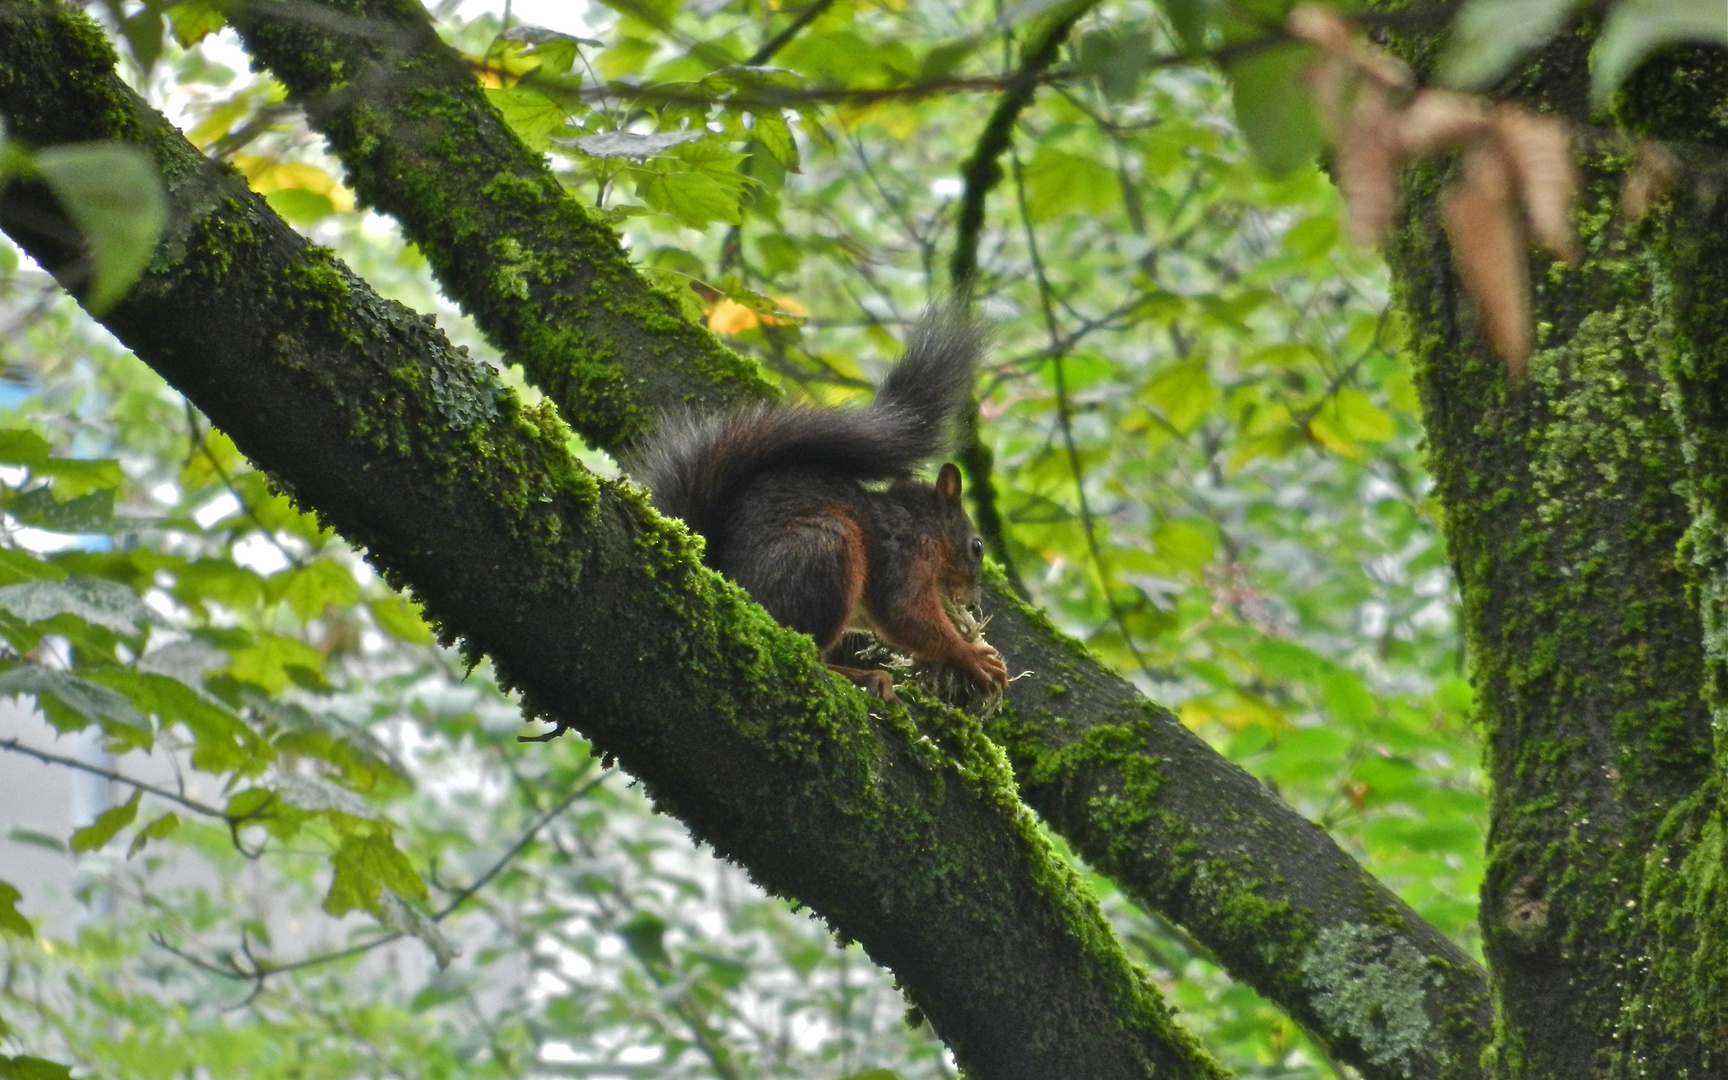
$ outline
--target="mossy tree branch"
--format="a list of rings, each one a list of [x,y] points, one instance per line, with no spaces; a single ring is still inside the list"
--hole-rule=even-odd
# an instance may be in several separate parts
[[[721,345],[707,330],[684,319],[674,301],[653,291],[634,270],[613,232],[567,194],[539,155],[528,153],[485,98],[468,63],[439,39],[422,6],[409,0],[377,0],[362,7],[314,4],[301,0],[247,0],[234,6],[232,19],[247,48],[286,84],[346,167],[346,180],[364,204],[396,218],[453,296],[493,343],[554,400],[583,400],[588,407],[566,420],[594,444],[619,448],[651,429],[656,411],[688,402],[743,402],[773,395],[755,366]]]
[[[574,727],[640,778],[660,805],[775,892],[807,904],[890,969],[969,1072],[985,1078],[1222,1076],[1118,947],[1084,886],[1054,855],[1017,799],[1005,761],[972,720],[935,705],[871,716],[867,699],[822,669],[808,639],[778,627],[740,592],[700,566],[686,532],[651,513],[636,490],[586,474],[565,452],[566,430],[549,408],[527,409],[489,373],[459,354],[424,317],[379,298],[331,256],[294,233],[228,169],[210,162],[117,80],[106,38],[82,12],[44,0],[2,0],[0,21],[0,111],[12,135],[39,145],[103,138],[138,143],[156,159],[170,191],[171,223],[142,281],[102,321],[124,343],[197,404],[298,502],[350,538],[393,583],[410,588],[446,636],[492,658],[503,682],[521,691],[528,713]],[[44,187],[14,182],[0,198],[0,225],[53,274],[77,273],[82,247]]]
[[[1185,927],[1238,976],[1278,1003],[1318,1035],[1334,1055],[1372,1078],[1472,1076],[1489,1027],[1484,976],[1468,957],[1400,903],[1326,836],[1092,658],[998,586],[992,597],[991,635],[1017,669],[1036,673],[1012,685],[1006,707],[990,720],[991,736],[1008,749],[1027,801],[1095,866],[1116,878],[1126,892]],[[257,32],[247,36],[295,97],[351,109],[375,108],[361,97],[334,94],[345,79],[361,81],[370,47],[329,32]],[[508,136],[495,116],[463,110],[456,129],[421,136],[453,155],[472,156],[481,145],[461,128],[473,123],[487,130],[486,147],[515,147],[516,158],[493,164],[512,173],[545,165]],[[438,216],[486,185],[482,176],[421,205],[405,187],[387,198],[410,238],[435,229]],[[1388,1013],[1359,992],[1367,973],[1398,987],[1411,1008]],[[556,222],[561,206],[523,203],[519,237],[551,236],[536,221]],[[381,0],[338,9],[368,21],[426,17]],[[441,87],[439,94],[473,93],[471,75],[450,64],[420,68],[461,84]],[[678,364],[682,353],[673,343],[631,354],[632,364]],[[355,146],[333,133],[332,147],[340,157],[360,151],[382,161],[399,152],[387,147]],[[443,282],[451,292],[492,287],[486,276],[472,274]],[[580,425],[587,401],[553,394],[565,416]],[[393,172],[363,163],[349,168],[378,184],[395,183]],[[471,310],[494,306],[495,298],[484,292],[461,298]],[[341,119],[323,107],[308,114],[320,128]],[[512,317],[554,319],[526,305],[511,309]],[[396,126],[374,120],[380,138],[391,138]]]
[[[1686,457],[1659,363],[1672,306],[1673,258],[1626,231],[1613,208],[1627,153],[1600,148],[1585,153],[1584,257],[1576,267],[1533,262],[1540,341],[1526,380],[1511,381],[1483,343],[1441,229],[1437,171],[1420,174],[1390,261],[1410,315],[1431,460],[1462,597],[1465,632],[1493,791],[1482,921],[1496,1011],[1493,1075],[1543,1080],[1595,1076],[1699,1076],[1720,1074],[1728,1055],[1722,819],[1704,686],[1705,650],[1698,601],[1674,552],[1686,530],[1715,551],[1723,544],[1720,516],[1694,516],[1685,499]],[[1565,36],[1507,83],[1526,104],[1580,116],[1588,99],[1587,36]],[[1718,358],[1727,339],[1718,221],[1714,255],[1696,264],[1710,284],[1689,314]],[[1726,384],[1707,379],[1689,388],[1719,411]],[[1698,343],[1681,341],[1674,360],[1687,369]],[[1721,101],[1701,93],[1700,110]]]

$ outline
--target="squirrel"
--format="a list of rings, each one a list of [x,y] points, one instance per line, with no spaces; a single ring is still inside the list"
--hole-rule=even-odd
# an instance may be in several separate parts
[[[1006,686],[1007,668],[1000,654],[986,642],[964,638],[945,608],[945,601],[976,612],[984,546],[961,504],[961,474],[953,463],[942,464],[934,483],[913,478],[912,469],[944,448],[946,424],[967,404],[984,335],[974,322],[938,313],[919,323],[900,362],[884,378],[872,404],[862,409],[769,404],[720,413],[667,419],[630,471],[649,489],[653,506],[706,538],[705,563],[740,585],[781,624],[812,636],[825,659],[847,628],[864,629],[911,656],[958,665],[985,689]],[[827,662],[827,666],[885,702],[896,700],[890,674]]]

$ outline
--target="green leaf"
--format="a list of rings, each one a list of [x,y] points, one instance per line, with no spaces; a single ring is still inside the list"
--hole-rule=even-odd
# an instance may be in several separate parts
[[[0,1056],[0,1080],[71,1080],[70,1066],[28,1055],[20,1055],[15,1057]]]
[[[1391,416],[1374,404],[1364,392],[1353,387],[1345,387],[1340,389],[1321,406],[1320,412],[1332,418],[1348,436],[1359,441],[1384,442],[1393,437],[1395,430]]]
[[[800,171],[799,151],[788,124],[782,116],[770,113],[757,113],[752,116],[751,135],[755,142],[766,150],[788,172],[796,173]]]
[[[1071,2],[1071,0],[1018,0],[1001,12],[998,21],[1001,26],[1009,26],[1037,18]]]
[[[175,813],[169,812],[160,816],[141,829],[137,831],[128,849],[127,858],[129,859],[143,850],[148,841],[164,839],[173,833],[179,824],[179,819]]]
[[[136,788],[127,803],[102,811],[91,825],[78,829],[72,834],[69,846],[74,853],[81,853],[100,849],[123,828],[131,824],[136,816],[142,792]]]
[[[1212,562],[1215,552],[1215,546],[1211,535],[1199,526],[1187,521],[1176,520],[1162,522],[1154,532],[1154,542],[1159,554],[1178,567],[1197,573]]]
[[[748,182],[739,169],[742,155],[723,146],[713,139],[678,145],[655,161],[656,169],[632,166],[629,170],[638,195],[652,208],[691,228],[702,228],[716,221],[738,224],[742,219],[740,204]]]
[[[26,938],[34,937],[34,928],[30,921],[17,911],[16,904],[22,898],[19,890],[4,880],[0,880],[0,930]]]
[[[594,62],[601,75],[609,79],[615,79],[640,73],[658,50],[658,44],[638,37],[625,36],[618,39],[598,56]]]
[[[13,548],[0,548],[0,584],[8,585],[48,578],[65,577],[66,570],[22,550]]]
[[[118,27],[134,58],[145,75],[149,75],[161,54],[164,42],[165,30],[161,10],[156,4],[152,3],[143,6],[132,14],[118,19]]]
[[[436,975],[410,1000],[409,1009],[418,1014],[442,1004],[462,999],[473,991],[477,980],[471,975],[460,975],[442,970]]]
[[[1103,214],[1113,208],[1121,197],[1120,181],[1114,170],[1087,156],[1046,147],[1039,149],[1025,165],[1024,174],[1029,213],[1035,221],[1042,221],[1064,213],[1075,212],[1091,215]]]
[[[38,434],[27,429],[0,429],[0,463],[34,467],[48,460],[51,452],[50,444]]]
[[[266,594],[264,579],[254,571],[224,559],[201,558],[174,571],[175,582],[173,593],[178,600],[202,612],[204,600],[213,600],[234,611],[242,611],[262,603]]]
[[[90,624],[128,635],[136,633],[140,626],[160,621],[133,590],[116,582],[74,574],[58,580],[39,580],[0,587],[0,607],[29,623],[43,622],[60,615],[72,615]]]
[[[386,888],[414,900],[424,901],[428,895],[426,886],[402,852],[396,848],[388,834],[368,833],[346,835],[332,858],[334,877],[322,907],[328,913],[337,917],[355,910],[365,910],[382,919],[381,890]]]
[[[633,953],[646,964],[661,967],[670,965],[670,957],[664,945],[664,937],[667,930],[667,922],[650,912],[638,911],[620,929],[620,933]]]
[[[426,645],[432,643],[434,636],[430,627],[421,616],[417,605],[413,605],[400,596],[387,596],[372,601],[367,605],[377,625],[387,633],[399,640],[412,645]]]
[[[1498,79],[1517,60],[1556,34],[1576,6],[1579,0],[1471,0],[1461,8],[1450,24],[1450,38],[1440,66],[1441,82],[1464,89],[1481,89]]]
[[[312,812],[332,810],[361,820],[379,820],[380,814],[360,796],[321,779],[294,773],[285,773],[277,779],[276,793],[279,798],[300,809]]]
[[[1683,42],[1695,42],[1728,45],[1728,16],[1719,0],[1622,0],[1611,12],[1590,56],[1594,97],[1601,102],[1650,54],[1661,47]]]
[[[488,88],[484,91],[489,101],[497,108],[507,124],[530,149],[543,152],[551,147],[551,134],[563,129],[570,115],[565,107],[542,91],[522,83],[505,88]]]
[[[239,717],[194,688],[167,675],[146,671],[109,668],[92,672],[90,678],[122,694],[141,712],[156,716],[164,728],[180,723],[193,735],[194,745],[191,761],[195,768],[212,773],[224,773],[243,769],[257,758],[260,763],[271,758],[270,750]]]
[[[1330,215],[1317,215],[1303,220],[1286,232],[1281,243],[1282,248],[1289,253],[1312,259],[1328,255],[1337,245],[1339,232],[1337,219]]]
[[[195,638],[184,641],[170,643],[154,649],[138,660],[137,665],[139,670],[167,676],[193,687],[199,686],[205,674],[222,666],[228,661],[227,654],[205,641]]]
[[[283,187],[264,193],[265,201],[276,213],[291,223],[301,226],[313,225],[335,213],[337,207],[327,194],[294,187]]]
[[[768,233],[755,237],[754,244],[764,267],[770,276],[796,272],[802,264],[804,253],[803,248],[794,240],[780,233]]]
[[[1213,411],[1217,398],[1217,391],[1210,378],[1206,362],[1201,359],[1175,364],[1160,374],[1148,384],[1143,392],[1144,397],[1157,408],[1173,429],[1182,434],[1190,432]]]
[[[1377,712],[1376,702],[1359,675],[1345,668],[1330,666],[1321,679],[1322,698],[1328,710],[1341,721],[1354,724],[1366,723],[1374,719]]]
[[[85,307],[96,315],[108,309],[130,290],[151,258],[165,218],[167,200],[154,163],[144,149],[124,143],[104,142],[51,147],[36,153],[35,167],[89,243],[92,268],[89,286],[81,299]]]
[[[986,39],[983,35],[970,35],[959,40],[944,42],[935,46],[925,55],[915,80],[921,83],[934,82],[947,79],[971,56],[975,53]]]
[[[597,48],[603,47],[603,43],[594,39],[577,37],[536,26],[522,25],[507,29],[497,36],[498,42],[519,43],[524,46],[515,52],[519,56],[532,59],[540,65],[541,74],[563,75],[570,72],[579,56],[581,44]]]
[[[181,0],[166,9],[171,31],[177,43],[184,49],[190,49],[209,35],[223,29],[226,24],[226,18],[219,6],[204,0]]]
[[[114,492],[108,489],[61,501],[49,486],[42,486],[20,493],[10,501],[7,510],[21,522],[56,532],[74,534],[106,533],[113,529],[113,516]]]
[[[320,559],[281,574],[282,595],[298,619],[306,622],[323,615],[330,606],[343,608],[358,602],[360,591],[351,571],[344,565],[332,559]]]
[[[1152,34],[1141,26],[1117,27],[1087,32],[1080,40],[1076,68],[1079,73],[1096,78],[1107,99],[1118,102],[1127,101],[1134,97],[1156,54]]]
[[[74,497],[119,487],[125,478],[118,462],[110,460],[47,457],[35,464],[32,470],[36,475],[52,479],[55,496],[64,502]]]
[[[149,746],[154,734],[147,720],[120,694],[109,688],[62,670],[31,664],[23,664],[0,674],[0,695],[28,695],[34,697],[51,724],[62,733],[79,731],[93,724],[100,724],[105,732],[133,745]]]
[[[263,633],[250,645],[231,650],[232,660],[226,670],[236,678],[254,683],[272,695],[279,694],[296,681],[292,668],[297,668],[317,674],[322,670],[323,656],[310,646],[296,639],[273,633]]]
[[[1160,0],[1160,4],[1177,36],[1184,54],[1193,55],[1202,52],[1206,47],[1206,36],[1210,23],[1210,0]]]
[[[262,827],[274,838],[283,842],[291,841],[314,815],[300,809],[278,795],[276,791],[266,788],[256,787],[242,790],[230,798],[224,810],[226,815],[240,825],[257,825]]]
[[[1314,160],[1324,144],[1322,132],[1304,72],[1319,58],[1317,47],[1303,41],[1270,46],[1229,62],[1224,66],[1231,83],[1234,109],[1240,131],[1257,161],[1273,176],[1283,176]]]
[[[14,842],[42,848],[60,854],[67,854],[67,847],[61,839],[38,831],[14,827],[8,831],[8,839]]]

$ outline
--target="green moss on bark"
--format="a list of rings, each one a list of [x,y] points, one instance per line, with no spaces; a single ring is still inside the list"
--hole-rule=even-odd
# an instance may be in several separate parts
[[[1687,470],[1659,361],[1664,332],[1647,250],[1620,225],[1612,199],[1624,153],[1608,149],[1593,160],[1581,225],[1586,254],[1579,266],[1535,266],[1539,346],[1526,381],[1513,383],[1482,344],[1437,221],[1438,173],[1423,172],[1392,257],[1402,301],[1411,314],[1432,467],[1446,512],[1445,529],[1462,593],[1466,638],[1494,792],[1482,920],[1497,1009],[1493,1075],[1524,1078],[1616,1075],[1634,1059],[1622,1018],[1637,992],[1626,970],[1640,958],[1681,947],[1638,913],[1647,859],[1671,814],[1683,812],[1709,775],[1710,730],[1698,693],[1704,667],[1699,610],[1674,552],[1692,519],[1683,492]],[[1574,104],[1586,77],[1577,42],[1568,40],[1517,81],[1531,95]],[[1705,1042],[1695,1036],[1665,1049],[1666,1061],[1697,1067]]]
[[[674,302],[648,288],[632,268],[614,233],[565,192],[540,155],[530,151],[505,127],[460,57],[436,37],[421,7],[393,0],[343,0],[322,6],[391,32],[343,38],[300,21],[257,12],[235,14],[248,50],[282,80],[347,168],[347,181],[363,202],[395,217],[451,294],[494,343],[555,401],[583,403],[565,418],[596,446],[624,448],[651,428],[656,410],[681,401],[747,401],[772,396],[754,366],[721,346],[706,330],[684,321]]]
[[[922,733],[899,710],[872,717],[870,700],[822,668],[810,639],[779,627],[741,592],[698,564],[689,534],[649,511],[638,490],[586,474],[566,453],[567,431],[549,407],[527,408],[413,312],[376,297],[327,252],[307,245],[219,167],[174,190],[175,232],[134,292],[104,318],[117,336],[204,410],[289,495],[360,546],[391,583],[412,589],[445,638],[493,658],[504,684],[521,689],[527,711],[577,728],[643,780],[654,798],[771,889],[811,906],[894,971],[966,1067],[991,1076],[1221,1077],[1117,946],[1095,904],[1051,851],[1015,795],[1005,760],[968,717],[927,710],[936,723]],[[49,100],[63,107],[38,136],[47,143],[91,137],[75,120],[116,101],[147,115],[102,61],[81,97],[62,77],[89,58],[68,54],[89,20],[53,2],[0,0],[0,69],[0,115],[14,121]],[[14,184],[0,201],[0,220],[50,272],[66,272],[78,251],[25,223],[57,218],[44,190]],[[195,155],[158,117],[148,117],[158,156]],[[27,55],[34,34],[55,48]]]

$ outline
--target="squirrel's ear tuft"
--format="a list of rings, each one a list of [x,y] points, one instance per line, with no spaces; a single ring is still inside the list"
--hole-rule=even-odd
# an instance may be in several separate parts
[[[937,493],[942,499],[951,501],[958,500],[961,494],[961,474],[957,466],[952,463],[944,463],[940,470],[935,485]]]

